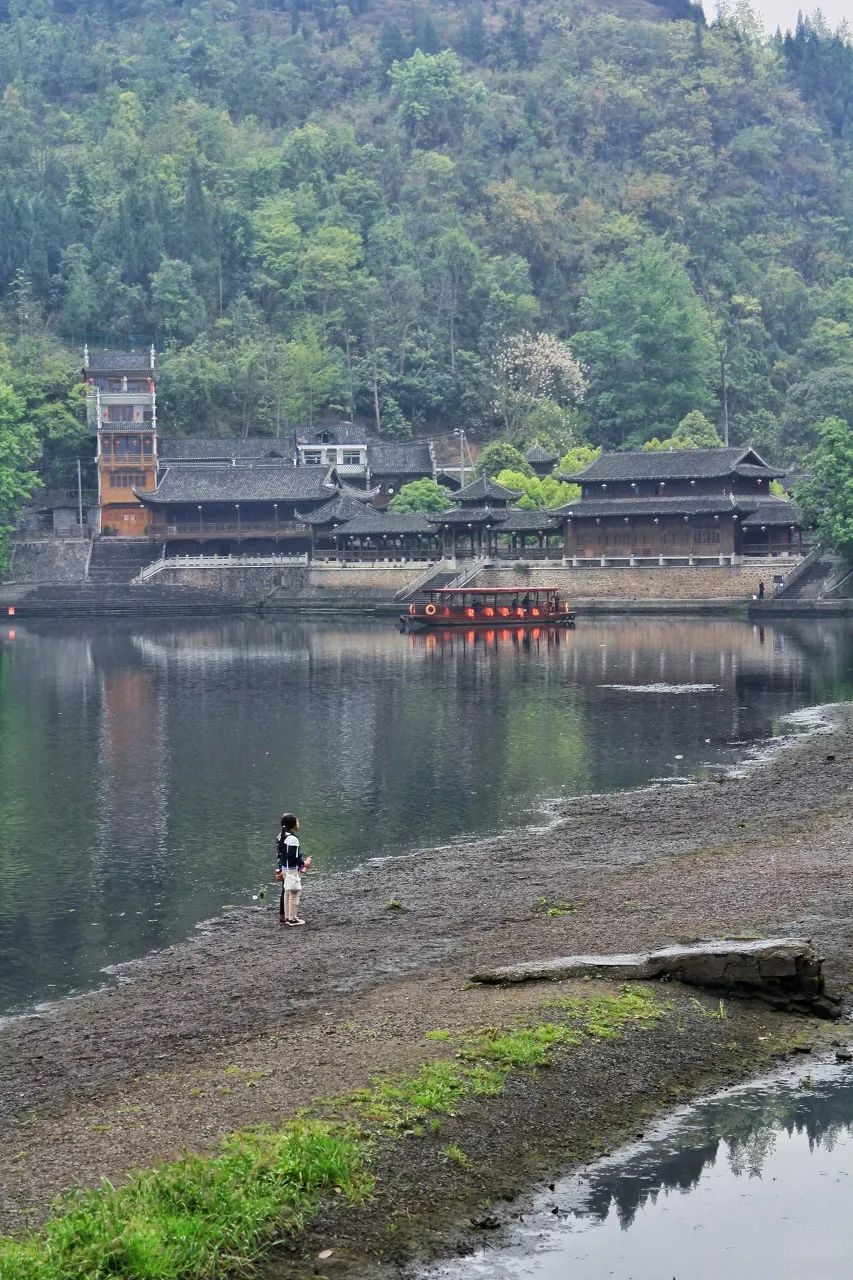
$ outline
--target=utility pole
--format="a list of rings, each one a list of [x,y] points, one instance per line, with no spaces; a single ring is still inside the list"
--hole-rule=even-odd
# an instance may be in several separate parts
[[[454,431],[454,434],[458,434],[460,443],[460,463],[459,467],[460,477],[460,487],[465,487],[466,473],[464,458],[465,448],[465,433],[463,428],[459,428]]]
[[[82,531],[83,526],[83,511],[82,490],[81,467],[81,462],[79,458],[77,460],[77,478],[78,500],[78,521]]]

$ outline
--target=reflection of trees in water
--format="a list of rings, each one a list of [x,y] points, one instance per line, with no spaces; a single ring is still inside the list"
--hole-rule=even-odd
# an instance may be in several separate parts
[[[696,1187],[705,1169],[715,1165],[724,1143],[729,1167],[734,1176],[760,1177],[766,1160],[774,1150],[780,1133],[807,1135],[810,1150],[821,1148],[831,1151],[843,1135],[853,1132],[853,1073],[845,1078],[816,1083],[813,1089],[799,1093],[781,1084],[775,1091],[757,1090],[710,1100],[691,1109],[685,1121],[620,1164],[589,1171],[585,1188],[571,1207],[576,1217],[604,1219],[614,1210],[624,1230],[631,1225],[638,1211],[648,1203],[654,1204],[662,1191],[688,1191]]]

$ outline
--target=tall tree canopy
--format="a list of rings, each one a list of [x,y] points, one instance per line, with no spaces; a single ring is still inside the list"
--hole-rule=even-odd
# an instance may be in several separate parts
[[[428,7],[362,0],[332,7],[321,0],[168,3],[164,0],[16,0],[0,23],[0,320],[10,349],[60,344],[72,369],[81,343],[156,345],[164,352],[160,422],[171,431],[283,433],[328,411],[356,415],[389,437],[464,429],[473,438],[541,439],[559,452],[578,442],[609,446],[670,438],[686,414],[700,411],[719,432],[794,459],[827,414],[845,416],[852,362],[853,296],[849,266],[852,47],[817,17],[768,42],[750,27],[741,4],[709,27],[690,0],[570,6],[563,0],[532,0],[503,9],[473,0],[432,0]],[[23,398],[53,471],[74,457],[79,408],[42,362],[43,390]]]

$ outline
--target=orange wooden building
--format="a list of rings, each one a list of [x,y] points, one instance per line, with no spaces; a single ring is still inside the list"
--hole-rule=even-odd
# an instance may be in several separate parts
[[[145,536],[149,530],[149,513],[133,490],[154,490],[157,477],[156,390],[156,355],[153,347],[143,352],[91,351],[86,347],[83,354],[83,377],[86,385],[89,422],[97,437],[97,467],[101,533],[130,537]]]

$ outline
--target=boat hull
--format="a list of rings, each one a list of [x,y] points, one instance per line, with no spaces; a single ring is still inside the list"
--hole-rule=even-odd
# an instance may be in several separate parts
[[[483,617],[425,616],[421,614],[400,614],[400,623],[407,631],[440,630],[451,628],[480,629],[502,629],[552,626],[575,627],[575,614],[571,610],[560,613],[536,617]]]

